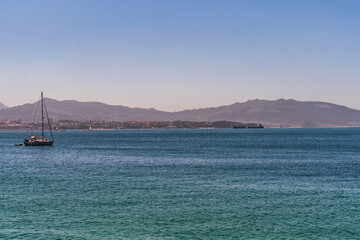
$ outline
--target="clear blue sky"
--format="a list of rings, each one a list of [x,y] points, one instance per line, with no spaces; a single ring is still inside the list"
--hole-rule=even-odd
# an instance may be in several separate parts
[[[48,97],[61,100],[72,99],[83,101],[97,101],[134,107],[152,107],[162,110],[178,110],[230,104],[256,98],[263,99],[293,98],[299,100],[323,100],[360,109],[360,1],[302,0],[281,1],[233,0],[224,1],[198,0],[91,1],[55,0],[51,1],[3,0],[0,4],[0,102],[10,106],[36,101],[42,89]]]

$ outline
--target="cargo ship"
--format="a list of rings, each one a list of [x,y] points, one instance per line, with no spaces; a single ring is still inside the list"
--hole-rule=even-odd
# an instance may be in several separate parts
[[[255,123],[243,123],[245,124],[234,125],[233,128],[236,129],[243,129],[258,128],[264,128],[264,126],[260,123],[261,124]]]

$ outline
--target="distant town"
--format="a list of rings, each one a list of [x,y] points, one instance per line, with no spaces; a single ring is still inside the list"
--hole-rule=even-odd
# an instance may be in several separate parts
[[[51,122],[51,126],[53,130],[100,130],[123,129],[200,129],[223,128],[264,128],[263,124],[255,123],[245,123],[226,121],[203,122],[189,121],[128,121],[124,122],[114,121],[84,121],[62,120]],[[37,130],[41,129],[41,123],[25,122],[20,121],[22,120],[0,120],[0,130]]]

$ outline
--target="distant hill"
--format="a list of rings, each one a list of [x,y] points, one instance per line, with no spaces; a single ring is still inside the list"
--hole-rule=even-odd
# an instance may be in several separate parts
[[[64,119],[75,120],[81,120],[114,121],[143,120],[148,119],[160,121],[165,117],[167,117],[168,113],[152,109],[136,108],[132,108],[121,106],[108,105],[100,102],[81,102],[73,100],[58,101],[47,97],[45,100],[47,107],[49,116],[54,120]],[[14,119],[12,120],[20,119],[23,121],[34,121],[34,116],[37,108],[38,102],[30,104],[26,104],[6,109],[0,110],[0,119]]]
[[[242,103],[236,103],[226,106],[171,112],[159,111],[155,109],[133,108],[122,106],[117,106],[96,102],[81,102],[72,100],[60,101],[47,98],[46,101],[50,117],[55,120],[64,119],[74,120],[121,121],[129,121],[133,120],[138,121],[171,121],[178,120],[201,121],[216,121],[221,120],[247,122],[260,122],[264,124],[302,125],[306,126],[321,125],[345,125],[360,124],[360,111],[334,104],[323,102],[305,102],[281,99],[273,101],[263,100],[252,100]],[[37,103],[32,103],[0,110],[0,119],[20,119],[24,121],[33,121]]]
[[[230,121],[253,122],[261,122],[267,124],[307,124],[311,123],[320,124],[331,124],[348,125],[354,123],[360,123],[360,111],[334,104],[323,102],[303,102],[290,99],[289,100],[281,99],[273,101],[261,100],[250,100],[244,103],[235,103],[231,105],[214,108],[209,108],[194,110],[188,110],[179,112],[177,116],[183,120],[200,120],[214,121],[222,119]]]
[[[9,108],[5,105],[1,103],[0,104],[0,110],[2,109],[6,109]]]

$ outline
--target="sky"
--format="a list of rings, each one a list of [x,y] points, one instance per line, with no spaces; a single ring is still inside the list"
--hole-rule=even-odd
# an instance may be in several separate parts
[[[325,101],[360,109],[360,0],[273,1],[249,0],[165,0],[104,0],[100,1],[68,0],[2,0],[0,4],[0,102],[8,106],[13,106],[38,101],[41,90],[48,97],[60,100],[98,101],[110,104],[149,108],[170,111],[227,105],[252,99],[262,99],[273,100],[281,98],[305,101]]]

